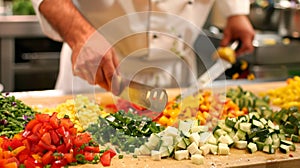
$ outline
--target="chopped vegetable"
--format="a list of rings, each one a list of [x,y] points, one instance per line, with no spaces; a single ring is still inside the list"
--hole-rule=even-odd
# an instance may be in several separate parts
[[[0,136],[6,136],[10,138],[19,133],[23,131],[26,124],[34,117],[35,113],[35,111],[30,107],[26,105],[22,102],[14,97],[15,96],[10,96],[7,94],[0,94]]]

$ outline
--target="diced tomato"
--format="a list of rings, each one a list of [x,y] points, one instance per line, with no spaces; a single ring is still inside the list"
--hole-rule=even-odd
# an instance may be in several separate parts
[[[25,129],[27,131],[31,131],[34,126],[39,123],[39,121],[34,119],[30,121],[29,121],[26,126]]]
[[[49,122],[50,121],[50,117],[49,114],[36,114],[35,117],[38,121],[43,122]]]
[[[68,130],[70,130],[68,129],[74,126],[74,125],[71,121],[71,120],[66,118],[62,118],[61,120],[60,118],[60,125],[64,127]]]
[[[94,159],[95,154],[90,152],[84,152],[85,160],[89,161],[93,161]]]
[[[86,133],[81,133],[83,134],[79,134],[74,140],[74,144],[76,147],[80,147],[84,144],[89,142],[89,141],[93,139],[91,138],[90,134]]]
[[[38,123],[34,126],[33,126],[32,130],[33,134],[37,134],[40,130],[42,127],[43,123]]]
[[[109,151],[105,151],[101,156],[100,159],[101,164],[105,167],[108,166],[110,166],[111,162],[111,155]]]
[[[46,150],[54,152],[56,149],[57,148],[53,145],[49,145],[45,144],[41,139],[38,144],[38,147],[42,149],[42,150]]]
[[[64,156],[64,160],[65,158],[68,163],[72,163],[73,161],[73,154],[71,153],[65,153]]]
[[[41,138],[41,139],[45,144],[50,145],[51,145],[51,138],[50,133],[47,132],[43,134]]]
[[[39,141],[39,137],[36,135],[34,134],[29,135],[27,138],[31,143],[37,143]]]
[[[57,152],[63,153],[67,153],[69,151],[65,148],[67,147],[63,144],[59,145],[57,148]]]
[[[100,152],[100,148],[99,147],[89,146],[85,146],[84,149],[86,151],[95,153],[99,153]]]
[[[59,119],[57,118],[57,114],[55,111],[55,114],[54,112],[50,118],[50,122],[51,126],[55,129],[59,127]]]
[[[53,144],[58,145],[60,141],[60,139],[56,132],[54,130],[50,130],[52,131],[49,131],[51,138]]]
[[[45,166],[46,165],[50,163],[54,160],[53,152],[52,151],[48,151],[47,153],[42,156],[42,162]]]
[[[110,157],[113,158],[116,154],[116,152],[114,150],[110,149],[109,149],[106,151],[104,152],[109,152],[110,153]]]

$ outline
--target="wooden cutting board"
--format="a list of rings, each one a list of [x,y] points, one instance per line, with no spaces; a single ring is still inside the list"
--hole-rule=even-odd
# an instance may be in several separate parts
[[[185,167],[190,168],[197,167],[239,167],[264,168],[268,167],[273,168],[294,168],[300,167],[300,144],[296,144],[296,151],[285,154],[278,151],[276,154],[267,154],[259,151],[253,154],[246,153],[246,150],[239,150],[231,148],[230,150],[230,154],[225,156],[215,155],[209,155],[205,156],[205,164],[200,166],[192,164],[190,160],[177,161],[171,158],[167,159],[163,159],[160,161],[153,161],[150,157],[144,156],[138,156],[138,159],[131,156],[126,156],[122,159],[118,159],[117,157],[113,158],[111,167],[122,168],[141,168],[150,167],[156,168],[160,167],[169,168],[181,168]],[[66,95],[66,96],[32,97],[30,96],[19,98],[27,104],[35,106],[52,107],[64,102],[68,99],[72,99],[74,95]],[[276,88],[281,87],[287,85],[283,82],[272,82],[270,83],[261,83],[249,84],[241,85],[244,90],[248,90],[257,93],[263,92],[272,88]],[[113,103],[116,99],[109,93],[98,93],[86,95],[94,99],[101,104]],[[171,99],[178,95],[181,90],[177,89],[168,89],[167,91],[170,99]],[[94,165],[85,164],[87,165],[79,165],[75,167],[82,168],[97,168],[102,166],[100,164]],[[231,87],[237,87],[235,86],[228,86]]]

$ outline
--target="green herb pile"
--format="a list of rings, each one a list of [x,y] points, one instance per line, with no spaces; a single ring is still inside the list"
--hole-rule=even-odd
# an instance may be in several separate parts
[[[133,153],[135,148],[137,148],[146,142],[149,136],[153,133],[157,133],[162,131],[163,127],[152,121],[150,118],[139,116],[130,112],[125,113],[124,111],[120,111],[110,115],[105,118],[99,117],[98,122],[94,124],[89,125],[88,129],[86,130],[92,134],[94,139],[101,145],[106,145],[108,142],[115,146],[118,152],[126,152]]]
[[[0,92],[0,136],[6,136],[9,138],[13,137],[16,134],[24,130],[26,124],[33,118],[34,118],[35,112],[34,110],[19,100],[17,100],[14,96],[10,96],[7,94],[1,94]]]

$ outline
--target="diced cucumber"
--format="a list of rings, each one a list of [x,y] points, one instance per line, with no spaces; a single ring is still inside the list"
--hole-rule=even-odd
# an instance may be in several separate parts
[[[238,149],[246,149],[247,147],[248,142],[246,141],[236,141],[234,144],[234,146]]]
[[[193,121],[192,120],[188,121],[179,120],[178,129],[180,131],[183,133],[185,133],[189,132],[193,124]]]
[[[223,143],[219,143],[218,146],[218,154],[221,155],[228,155],[229,153],[229,149],[228,145]]]
[[[191,158],[192,163],[198,165],[204,164],[204,157],[203,156],[199,154],[194,154],[196,155],[192,155]]]
[[[257,145],[255,143],[251,142],[247,145],[248,152],[249,151],[251,153],[253,153],[257,151]]]
[[[181,160],[188,159],[189,158],[189,154],[188,150],[177,150],[179,151],[175,151],[174,156],[176,160]]]
[[[283,153],[287,153],[291,150],[290,149],[288,145],[281,144],[279,147],[280,151]]]
[[[265,145],[273,144],[273,141],[271,137],[269,135],[264,142]]]

